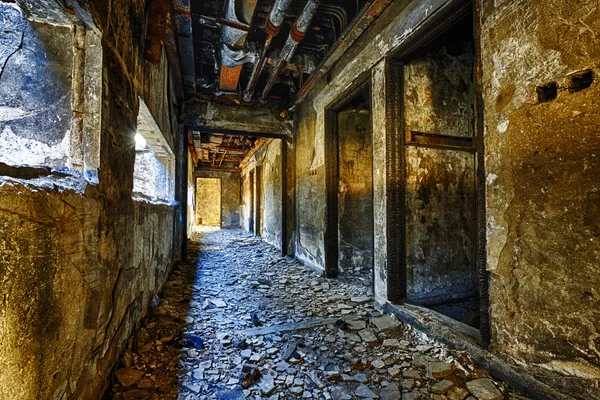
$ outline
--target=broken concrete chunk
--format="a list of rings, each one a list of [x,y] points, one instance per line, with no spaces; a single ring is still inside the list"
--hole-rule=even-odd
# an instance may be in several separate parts
[[[382,400],[401,400],[402,396],[397,384],[395,383],[390,383],[390,384],[382,389],[380,395]]]
[[[361,398],[371,398],[376,399],[380,397],[374,393],[370,388],[363,384],[362,384],[357,387],[357,388],[355,392],[355,395]]]
[[[452,374],[452,373],[456,368],[453,363],[441,362],[436,362],[428,364],[427,369],[430,374],[433,378],[440,379],[444,378]]]
[[[400,325],[398,321],[395,319],[387,315],[382,315],[382,316],[371,318],[371,322],[379,331],[383,331],[394,328]]]
[[[270,395],[275,389],[275,384],[273,376],[269,374],[264,374],[258,383],[260,390],[263,395]]]
[[[365,343],[369,344],[373,344],[378,342],[378,341],[377,337],[372,329],[366,329],[360,330],[358,333],[361,338]]]
[[[474,396],[479,400],[498,400],[503,399],[503,395],[490,379],[485,378],[481,378],[469,382],[468,381],[466,385],[470,393]]]
[[[432,393],[441,395],[446,394],[446,393],[450,388],[454,386],[454,383],[448,380],[443,380],[439,382],[438,382],[431,387],[431,391]]]

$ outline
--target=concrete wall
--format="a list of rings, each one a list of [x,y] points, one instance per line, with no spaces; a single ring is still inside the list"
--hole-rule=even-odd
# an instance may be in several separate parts
[[[194,175],[198,178],[221,178],[221,227],[224,229],[239,229],[242,227],[241,210],[241,187],[240,174],[235,172],[205,171],[197,171]],[[200,202],[199,195],[199,191],[196,195],[196,211],[199,211]]]
[[[600,116],[598,112],[600,51],[597,34],[600,30],[600,5],[596,2],[542,1],[520,1],[502,2],[483,1],[479,16],[483,25],[481,35],[485,111],[487,200],[488,268],[491,274],[490,291],[493,348],[527,364],[527,369],[540,379],[576,397],[597,398],[600,393],[600,275],[597,270],[600,263],[600,173]],[[570,92],[571,74],[592,68],[596,77],[590,88],[574,92]],[[558,97],[553,101],[539,103],[536,88],[550,82],[558,82]]]
[[[99,399],[108,384],[108,377],[128,339],[147,310],[153,296],[159,292],[174,261],[181,257],[182,226],[178,206],[133,200],[134,136],[136,131],[139,96],[148,105],[153,117],[176,149],[182,149],[179,132],[171,105],[175,102],[167,84],[169,77],[168,64],[164,59],[157,65],[148,64],[142,57],[145,1],[87,1],[102,36],[101,57],[97,58],[94,65],[102,69],[102,79],[91,82],[83,78],[75,90],[97,95],[98,125],[91,124],[87,115],[81,125],[78,114],[69,108],[66,118],[71,126],[83,125],[84,137],[98,137],[95,174],[82,176],[69,169],[67,176],[44,173],[45,177],[26,179],[1,177],[0,185],[0,299],[0,398],[21,399],[67,398]],[[11,92],[23,96],[35,96],[37,88],[45,86],[43,77],[56,72],[69,76],[72,71],[63,66],[39,62],[36,75],[27,75],[27,86],[1,77],[0,83],[3,93]],[[66,28],[39,22],[29,26],[48,33],[37,37],[42,44],[53,45],[53,31],[58,38]],[[42,112],[28,115],[27,129],[44,132],[49,116]],[[18,57],[6,60],[6,43],[4,34],[0,40],[1,66],[10,70]],[[18,27],[16,34],[28,34],[25,27]],[[72,149],[83,151],[82,144],[76,142]],[[55,123],[51,129],[62,129],[62,123]],[[15,4],[1,5],[16,11]],[[68,81],[62,84],[69,90],[72,82]],[[179,150],[176,161],[183,162]]]
[[[0,42],[0,75],[2,79],[0,86],[0,162],[12,165],[46,166],[58,169],[67,168],[69,156],[71,112],[71,87],[74,58],[74,30],[68,26],[53,26],[38,22],[30,22],[17,6],[1,2],[0,13],[3,17],[0,23],[0,28],[3,32]]]

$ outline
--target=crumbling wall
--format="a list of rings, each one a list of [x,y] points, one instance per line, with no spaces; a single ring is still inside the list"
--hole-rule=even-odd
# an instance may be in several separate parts
[[[600,115],[598,111],[600,88],[598,81],[600,62],[600,6],[597,2],[543,1],[520,1],[506,2],[483,1],[480,12],[484,94],[487,197],[488,269],[490,273],[490,294],[493,349],[510,356],[534,376],[575,397],[595,399],[600,395],[600,275],[597,270],[600,263]],[[577,90],[578,76],[587,69],[592,69],[593,81],[588,88]],[[557,90],[538,97],[542,85],[552,88],[553,81]]]
[[[326,201],[325,190],[325,166],[318,156],[322,150],[323,142],[318,140],[316,128],[318,122],[316,113],[308,97],[301,105],[297,113],[298,129],[296,140],[296,233],[295,256],[306,265],[319,270],[324,270],[324,238]]]
[[[172,106],[165,81],[168,77],[167,62],[152,66],[142,59],[145,1],[93,1],[87,1],[102,34],[102,79],[96,82],[100,87],[85,87],[94,93],[102,92],[100,124],[88,133],[100,137],[97,184],[92,184],[78,176],[51,176],[23,181],[2,177],[0,190],[0,299],[0,398],[21,399],[67,398],[94,399],[101,397],[108,383],[108,377],[127,341],[150,305],[151,300],[160,290],[181,246],[174,241],[174,234],[181,229],[175,206],[133,200],[134,136],[136,130],[139,96],[143,96],[159,126],[167,132],[178,130],[170,116],[173,112],[158,109]],[[42,62],[35,64],[40,70],[23,86],[14,86],[1,78],[0,85],[5,94],[11,91],[20,96],[35,94],[41,78],[56,66]],[[48,116],[43,113],[29,115],[27,128],[43,132]],[[37,31],[56,32],[58,37],[65,28],[40,22],[44,26]],[[53,44],[49,33],[38,37],[45,44]],[[58,122],[50,128],[63,130],[63,124]],[[71,89],[71,81],[62,82],[67,91]],[[70,107],[66,118],[71,124],[72,118]],[[69,75],[72,70],[60,70],[60,74]],[[177,149],[179,137],[172,136]],[[71,51],[67,46],[57,53]],[[2,35],[0,48],[5,49]]]
[[[240,229],[242,224],[241,211],[241,196],[240,173],[234,172],[206,171],[196,171],[196,177],[201,178],[221,178],[221,228],[226,229]],[[198,190],[197,197],[197,206],[199,206],[198,199],[200,193]]]
[[[338,176],[339,180],[338,193],[339,265],[340,271],[357,270],[364,270],[371,271],[373,266],[373,201],[372,168],[373,159],[372,150],[372,124],[369,110],[361,107],[344,109],[338,112],[338,133],[339,165]]]
[[[74,52],[73,28],[66,26],[56,26],[38,22],[30,22],[18,6],[0,1],[0,30],[2,34],[0,41],[0,162],[12,165],[44,166],[63,170],[68,164],[70,137],[69,133],[71,120],[71,82]]]

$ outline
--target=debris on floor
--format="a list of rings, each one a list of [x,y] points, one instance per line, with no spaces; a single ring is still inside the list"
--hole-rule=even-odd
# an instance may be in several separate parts
[[[170,399],[185,400],[208,399],[261,399],[278,400],[299,398],[320,399],[427,399],[474,400],[523,399],[475,365],[469,355],[428,339],[426,335],[374,309],[371,303],[371,284],[363,273],[349,271],[336,279],[326,279],[292,259],[280,257],[276,250],[259,239],[238,231],[220,231],[205,234],[189,245],[189,264],[176,267],[165,287],[159,303],[144,320],[142,328],[130,341],[121,358],[122,368],[115,372],[115,382],[108,399]]]

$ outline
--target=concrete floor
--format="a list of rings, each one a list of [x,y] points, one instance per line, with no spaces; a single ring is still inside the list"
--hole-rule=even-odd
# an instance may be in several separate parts
[[[471,393],[482,399],[521,398],[500,382],[489,380],[486,371],[476,367],[469,356],[428,339],[425,335],[378,312],[370,305],[371,282],[359,274],[344,274],[338,279],[329,280],[289,258],[282,258],[276,250],[258,239],[239,231],[204,232],[190,243],[188,264],[175,267],[157,305],[145,319],[137,336],[132,338],[121,358],[122,366],[115,373],[115,381],[107,399],[287,399],[296,398],[341,399],[365,398],[402,399],[463,399]]]

